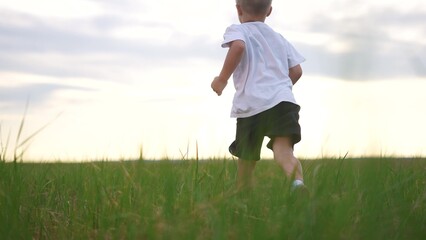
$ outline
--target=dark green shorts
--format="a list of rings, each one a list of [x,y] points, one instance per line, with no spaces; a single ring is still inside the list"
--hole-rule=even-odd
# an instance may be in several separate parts
[[[270,150],[272,148],[275,137],[291,137],[293,145],[297,143],[301,140],[301,129],[299,123],[298,124],[299,116],[300,106],[289,102],[282,102],[272,108],[258,114],[245,118],[237,118],[236,140],[230,145],[229,150],[231,154],[241,159],[248,160],[260,160],[260,154],[264,136],[271,138],[267,146]]]

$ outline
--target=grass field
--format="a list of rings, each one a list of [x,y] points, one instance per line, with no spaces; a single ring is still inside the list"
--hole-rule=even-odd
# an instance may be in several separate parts
[[[255,171],[256,185],[251,191],[237,193],[234,188],[236,167],[234,160],[137,161],[78,163],[10,163],[0,162],[0,239],[7,239],[426,239],[426,159],[395,159],[380,158],[376,159],[327,159],[302,162],[305,172],[305,181],[312,193],[309,200],[294,199],[288,192],[288,183],[274,161],[260,161]]]

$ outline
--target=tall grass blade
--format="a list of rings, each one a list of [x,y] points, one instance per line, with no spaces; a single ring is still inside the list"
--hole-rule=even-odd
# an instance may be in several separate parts
[[[342,168],[342,165],[347,156],[349,152],[346,152],[346,153],[343,158],[340,159],[338,170],[336,177],[336,182],[335,182],[337,186],[339,180]]]
[[[16,146],[19,148],[22,147],[26,144],[41,132],[51,124],[53,123],[53,121],[57,119],[60,115],[59,115],[52,120],[41,127],[32,134],[26,138],[20,143]]]
[[[2,136],[3,135],[2,130],[2,124],[0,121],[0,161],[4,162],[5,160],[6,162],[6,156],[10,140],[11,133],[10,129],[5,142],[4,144]]]
[[[142,161],[144,160],[143,151],[143,146],[141,143],[139,150],[139,160]]]
[[[198,190],[198,185],[199,181],[198,180],[199,170],[199,166],[198,149],[198,143],[196,140],[196,150],[195,167],[192,179],[192,189],[191,204],[191,208],[195,207],[194,206],[194,199],[198,199],[198,194],[197,196]]]
[[[16,139],[15,146],[13,162],[16,163],[18,158],[17,157],[17,152],[19,147],[19,143],[24,126],[27,112],[29,104],[29,99],[27,99],[25,107],[23,116],[21,120],[21,122],[18,131]]]
[[[22,118],[18,131],[15,145],[13,162],[16,163],[18,160],[21,161],[23,160],[23,156],[29,147],[29,145],[25,146],[27,144],[33,139],[41,132],[51,124],[58,118],[59,118],[62,113],[60,113],[53,119],[35,131],[27,137],[21,141],[21,138],[25,124],[27,112],[29,104],[29,101],[27,100],[23,117]]]
[[[199,159],[199,152],[198,145],[198,141],[196,141],[196,159],[197,163]]]

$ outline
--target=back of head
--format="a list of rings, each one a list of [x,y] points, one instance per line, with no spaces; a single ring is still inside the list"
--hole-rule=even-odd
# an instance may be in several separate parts
[[[261,15],[266,14],[269,9],[270,5],[271,7],[272,0],[236,0],[236,3],[240,5],[244,11],[250,14],[255,15]]]

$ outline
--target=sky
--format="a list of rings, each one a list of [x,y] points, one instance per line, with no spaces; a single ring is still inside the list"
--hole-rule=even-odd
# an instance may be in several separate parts
[[[10,1],[0,0],[0,150],[8,159],[12,159],[21,120],[25,115],[25,122],[20,141],[48,125],[30,141],[25,150],[24,161],[75,161],[133,159],[141,154],[148,159],[223,158],[231,158],[227,150],[235,135],[235,120],[229,117],[234,89],[230,83],[220,98],[210,88],[211,81],[220,71],[227,50],[220,47],[226,27],[238,22],[234,0],[197,1],[193,0],[137,0],[73,0],[18,0]],[[295,155],[301,158],[381,156],[421,157],[426,155],[426,112],[424,108],[426,101],[426,2],[421,0],[379,0],[373,1],[361,0],[285,1],[273,0],[273,13],[265,22],[291,42],[306,59],[302,66],[304,74],[293,89],[296,99],[301,106],[302,141],[295,146]],[[273,156],[265,147],[261,153],[265,159]]]

